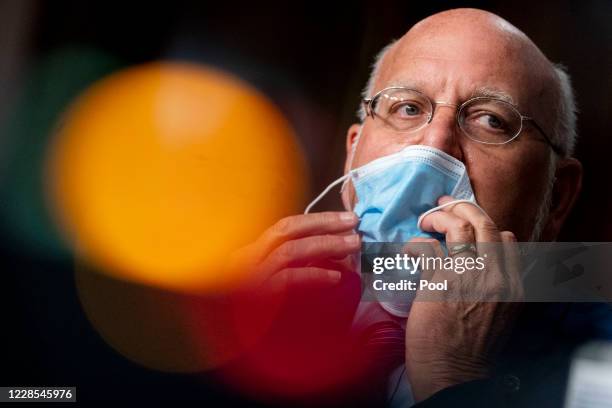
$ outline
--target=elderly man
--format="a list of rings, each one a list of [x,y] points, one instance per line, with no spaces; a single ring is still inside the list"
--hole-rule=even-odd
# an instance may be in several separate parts
[[[410,146],[420,146],[430,154],[452,158],[466,170],[473,198],[446,205],[458,197],[438,196],[438,211],[429,211],[419,222],[420,229],[433,235],[428,238],[407,237],[412,241],[470,243],[497,242],[511,245],[517,241],[554,241],[580,192],[582,172],[580,163],[571,157],[576,139],[574,101],[569,78],[562,68],[551,63],[524,33],[494,14],[474,9],[456,9],[436,14],[418,23],[379,54],[366,89],[359,122],[347,129],[345,174],[378,160],[395,154]],[[402,400],[431,404],[456,401],[496,404],[510,391],[534,387],[518,376],[502,377],[506,389],[499,391],[499,378],[493,380],[500,349],[512,354],[504,341],[511,335],[519,310],[517,306],[522,294],[520,270],[498,262],[488,265],[489,294],[504,302],[415,302],[399,327],[405,328],[405,363],[396,388],[411,395]],[[314,284],[334,286],[345,272],[318,261],[347,257],[359,253],[364,236],[364,213],[357,215],[352,211],[368,196],[359,196],[354,178],[341,190],[346,212],[324,212],[289,217],[278,222],[252,247],[271,281],[286,285]],[[532,358],[514,342],[520,360]],[[563,389],[557,388],[555,397],[545,402],[558,401]],[[402,204],[409,208],[411,197],[409,193]],[[362,310],[356,321],[372,313]],[[533,347],[540,338],[533,338]]]

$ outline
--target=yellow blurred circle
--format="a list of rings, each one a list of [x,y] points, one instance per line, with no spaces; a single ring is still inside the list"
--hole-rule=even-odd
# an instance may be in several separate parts
[[[207,67],[183,63],[152,63],[118,72],[95,84],[77,99],[64,118],[49,153],[49,182],[52,204],[57,217],[78,253],[113,276],[169,289],[197,291],[225,288],[243,278],[248,271],[226,271],[223,267],[231,251],[251,241],[268,226],[281,217],[300,210],[304,202],[307,183],[304,158],[290,126],[278,109],[264,96],[246,83],[226,73]]]

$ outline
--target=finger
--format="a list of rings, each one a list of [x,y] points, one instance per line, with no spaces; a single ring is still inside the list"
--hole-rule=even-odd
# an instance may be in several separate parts
[[[443,258],[444,254],[439,241],[433,238],[416,237],[413,238],[404,246],[403,251],[413,257],[418,257],[422,255],[425,258]],[[434,269],[422,268],[420,278],[423,279],[430,280],[434,273]]]
[[[311,262],[323,259],[339,259],[359,251],[361,247],[359,234],[353,234],[344,236],[328,235],[322,235],[303,238],[285,242],[273,251],[263,262],[267,267],[270,274],[280,270],[295,264]]]
[[[264,232],[260,238],[256,241],[256,246],[262,257],[269,253],[284,242],[309,236],[331,234],[344,232],[352,230],[357,226],[359,219],[353,212],[321,212],[319,213],[303,214],[286,217],[280,220]]]
[[[445,235],[447,243],[456,243],[458,244],[474,242],[476,238],[472,224],[466,219],[460,217],[453,213],[440,210],[432,213],[423,218],[421,227],[424,231],[431,232],[437,232]]]
[[[479,242],[477,250],[478,258],[484,265],[484,269],[475,269],[465,276],[462,282],[461,288],[464,292],[467,298],[472,300],[481,299],[485,301],[509,301],[513,295],[513,287],[518,287],[519,280],[515,277],[509,276],[508,259],[508,254],[504,253],[507,245],[511,245],[510,239],[514,238],[512,233],[506,232],[500,235],[500,242]]]
[[[468,203],[462,202],[445,207],[440,210],[448,213],[452,213],[469,222],[472,226],[475,233],[475,238],[477,242],[500,242],[501,240],[497,226],[489,216],[483,211],[480,208]],[[455,200],[453,197],[447,196],[443,196],[438,200],[438,204],[442,205]]]
[[[417,237],[411,239],[408,243],[406,247],[409,251],[414,252],[414,251],[422,253],[428,256],[444,256],[444,252],[439,241],[433,238]]]
[[[342,275],[340,271],[333,270],[315,267],[302,267],[300,268],[286,268],[271,276],[266,283],[266,289],[271,290],[273,293],[285,290],[290,287],[302,287],[306,286],[321,287],[327,287],[336,285],[340,282]]]
[[[504,250],[505,266],[505,273],[508,279],[510,292],[509,301],[522,301],[524,297],[524,289],[522,279],[520,272],[520,253],[518,244],[515,235],[509,231],[502,231],[501,236]]]

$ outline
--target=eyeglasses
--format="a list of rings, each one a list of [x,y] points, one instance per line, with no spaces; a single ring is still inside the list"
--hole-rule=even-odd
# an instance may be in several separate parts
[[[380,91],[372,98],[363,100],[367,114],[374,118],[378,118],[393,129],[400,132],[414,132],[424,127],[432,121],[436,106],[447,106],[457,108],[456,119],[459,127],[467,137],[476,142],[491,145],[501,145],[506,144],[517,138],[523,129],[523,121],[529,121],[541,133],[547,143],[555,153],[562,155],[563,149],[553,143],[538,124],[530,117],[522,115],[512,104],[501,99],[485,96],[472,98],[459,105],[442,102],[435,102],[421,92],[403,87],[389,87]]]

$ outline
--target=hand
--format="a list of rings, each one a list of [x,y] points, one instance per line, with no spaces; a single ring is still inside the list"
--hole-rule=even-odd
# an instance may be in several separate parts
[[[358,222],[357,216],[351,212],[323,212],[283,218],[267,230],[253,243],[236,252],[232,258],[231,267],[248,268],[253,270],[251,284],[264,285],[264,289],[282,290],[295,285],[333,286],[341,280],[341,271],[332,267],[334,260],[339,260],[360,251],[360,238],[354,230]]]
[[[418,402],[446,387],[475,379],[487,377],[491,372],[496,354],[501,347],[518,311],[523,292],[518,263],[518,251],[514,234],[509,231],[500,232],[493,221],[479,209],[469,204],[459,203],[442,209],[425,217],[422,223],[423,230],[445,234],[448,249],[457,244],[476,243],[477,253],[465,251],[453,257],[473,257],[484,256],[484,246],[487,250],[484,270],[459,274],[448,271],[426,271],[421,278],[436,282],[448,281],[448,290],[433,301],[423,301],[424,296],[431,298],[431,294],[418,293],[411,309],[406,328],[406,366],[415,398]],[[437,240],[416,239],[412,241],[428,241],[431,249],[427,256],[445,257]],[[453,197],[441,197],[439,205],[451,201]],[[499,244],[486,246],[490,242]]]
[[[231,369],[241,378],[255,378],[264,390],[267,386],[279,392],[278,384],[289,384],[286,388],[317,392],[330,386],[349,382],[361,370],[363,359],[357,353],[361,350],[352,344],[350,327],[361,292],[359,276],[347,263],[360,249],[360,238],[354,231],[358,221],[354,213],[347,212],[326,212],[293,216],[282,219],[262,234],[255,242],[240,250],[233,257],[233,267],[248,268],[252,278],[245,284],[246,296],[238,290],[238,297],[245,306],[235,309],[250,316],[246,325],[253,326],[252,319],[258,329],[243,356]],[[344,271],[352,271],[351,275],[343,276]],[[237,326],[245,331],[243,322]]]

